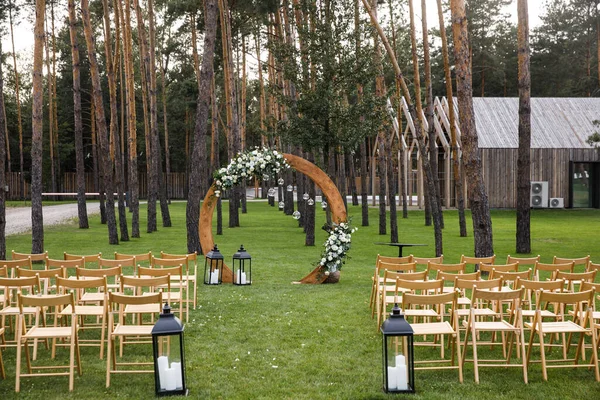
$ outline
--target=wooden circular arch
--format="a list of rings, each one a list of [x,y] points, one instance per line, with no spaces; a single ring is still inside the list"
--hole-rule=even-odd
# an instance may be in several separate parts
[[[289,165],[297,171],[303,173],[315,183],[321,190],[328,201],[328,206],[332,214],[332,220],[336,223],[347,222],[347,214],[343,200],[337,188],[331,179],[316,165],[300,157],[290,154],[285,153],[283,155]],[[212,233],[212,221],[215,207],[218,199],[215,195],[215,190],[219,190],[214,183],[209,189],[205,197],[200,211],[199,224],[198,230],[201,247],[204,254],[207,254],[214,246],[214,241]],[[318,266],[312,272],[300,281],[302,283],[322,283],[326,277],[322,272],[323,268]],[[232,278],[232,271],[224,264],[223,271],[223,282],[231,282]]]

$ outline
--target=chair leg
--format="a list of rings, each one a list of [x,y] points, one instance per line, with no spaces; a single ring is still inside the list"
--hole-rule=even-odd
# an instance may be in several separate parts
[[[474,373],[475,381],[478,385],[479,383],[479,375],[478,366],[477,345],[477,333],[473,323],[472,330],[472,341],[473,353],[474,369]]]
[[[72,325],[70,343],[69,372],[69,391],[71,392],[73,391],[74,383],[74,370],[75,348],[75,337],[76,333],[75,326],[76,325]],[[73,324],[77,323],[73,322]]]
[[[540,325],[540,328],[538,332],[538,333],[540,345],[540,349],[541,357],[542,368],[543,380],[546,381],[548,380],[547,372],[546,359],[544,343],[543,332]]]
[[[523,371],[524,383],[527,384],[528,382],[528,370],[527,372],[528,363],[526,362],[525,349],[525,344],[524,333],[523,329],[520,329],[520,336],[519,334],[520,340],[520,346],[522,357],[521,356],[521,361],[523,365]]]
[[[106,369],[106,388],[109,388],[110,386],[111,363],[112,355],[112,346],[113,340],[112,336],[109,331],[108,337],[107,348]]]
[[[21,359],[22,355],[21,352],[22,352],[20,340],[17,344],[16,365],[16,373],[15,388],[15,392],[19,393],[20,391],[20,386],[21,364]],[[27,346],[27,343],[25,343],[25,346]]]
[[[100,346],[100,359],[103,359],[104,352],[105,334],[106,327],[107,321],[107,316],[103,314],[102,319],[101,333]]]
[[[463,384],[463,362],[461,354],[460,341],[460,337],[457,328],[456,336],[454,340],[454,346],[456,346],[456,350],[457,360],[459,372],[459,382]],[[453,359],[454,357],[454,351],[453,353]]]

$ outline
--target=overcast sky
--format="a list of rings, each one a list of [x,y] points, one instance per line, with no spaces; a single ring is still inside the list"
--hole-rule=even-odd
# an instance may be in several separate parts
[[[21,20],[19,24],[15,26],[15,48],[17,53],[21,53],[26,59],[31,60],[33,51],[33,25],[27,21]],[[542,11],[542,0],[529,0],[529,8],[530,28],[537,26],[540,22],[539,16]],[[438,23],[436,7],[431,8],[433,9],[428,9],[428,25],[431,27],[437,27]],[[511,5],[506,8],[507,13],[511,14],[511,19],[516,25],[517,19],[517,2],[513,1]],[[9,34],[6,34],[2,41],[3,52],[7,53],[12,51],[12,47]],[[417,18],[420,18],[420,2],[415,2]],[[57,20],[62,20],[62,17],[57,17]],[[60,12],[67,12],[65,9]],[[420,22],[416,25],[420,26]],[[55,28],[58,30],[58,26]],[[59,13],[57,9],[57,14]]]

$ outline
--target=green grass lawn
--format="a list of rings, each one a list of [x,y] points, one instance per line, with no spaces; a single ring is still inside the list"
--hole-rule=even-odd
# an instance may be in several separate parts
[[[229,285],[211,286],[199,285],[199,308],[191,313],[186,329],[187,382],[191,398],[253,399],[380,399],[396,397],[382,393],[381,337],[371,316],[368,303],[376,254],[397,255],[396,248],[373,244],[390,238],[378,235],[377,209],[370,210],[371,227],[360,227],[360,207],[350,207],[349,214],[359,229],[353,236],[352,249],[338,285],[297,285],[291,284],[312,270],[320,258],[326,233],[318,229],[315,247],[305,247],[303,231],[294,219],[261,202],[248,202],[249,213],[241,216],[241,228],[225,228],[222,236],[214,237],[228,264],[241,243],[252,256],[252,286],[242,287]],[[416,376],[417,394],[409,398],[438,399],[479,399],[483,398],[536,399],[558,398],[591,399],[600,398],[600,383],[595,383],[593,372],[586,369],[549,370],[549,382],[543,382],[540,365],[529,367],[529,385],[524,385],[520,369],[480,369],[480,385],[474,384],[472,364],[465,365],[465,384],[459,384],[456,371],[417,371]],[[105,398],[145,399],[153,397],[154,385],[152,375],[113,375],[111,388],[105,389],[105,360],[99,360],[97,348],[82,348],[83,376],[75,378],[75,391],[69,395],[66,377],[23,378],[21,395],[14,395],[15,350],[11,348],[3,352],[8,378],[0,383],[0,398],[74,398],[78,399]],[[63,252],[86,254],[101,252],[110,259],[114,251],[125,253],[159,252],[182,253],[186,252],[185,203],[173,203],[170,208],[173,226],[151,234],[145,233],[145,209],[141,216],[142,238],[112,246],[107,244],[107,231],[96,216],[90,218],[90,230],[78,230],[76,223],[45,229],[45,247],[51,258],[61,258]],[[541,255],[543,261],[551,262],[553,256],[578,257],[590,254],[599,263],[600,210],[532,210],[532,253]],[[411,211],[408,219],[399,219],[400,242],[428,244],[411,250],[416,256],[433,256],[433,227],[425,227],[422,211]],[[445,215],[444,252],[445,262],[458,262],[461,254],[473,255],[472,227],[468,219],[469,237],[459,238],[457,212],[448,210]],[[511,211],[493,211],[494,247],[499,264],[515,249],[515,213]],[[29,252],[31,248],[30,234],[7,237],[7,251]],[[151,357],[150,347],[135,349],[126,349],[126,354]],[[317,210],[317,226],[324,224],[324,212]],[[419,348],[416,357],[431,357],[427,350]],[[40,359],[46,358],[48,352],[40,347]],[[199,265],[199,276],[204,271],[202,261]]]

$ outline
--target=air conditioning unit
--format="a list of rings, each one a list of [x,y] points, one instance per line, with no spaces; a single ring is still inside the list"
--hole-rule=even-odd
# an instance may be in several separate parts
[[[564,208],[564,198],[550,198],[549,203],[549,208]]]
[[[548,208],[548,181],[532,181],[530,191],[530,206],[534,208]]]

